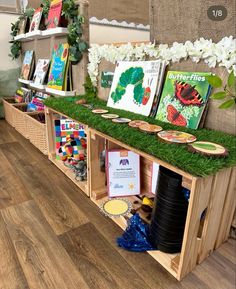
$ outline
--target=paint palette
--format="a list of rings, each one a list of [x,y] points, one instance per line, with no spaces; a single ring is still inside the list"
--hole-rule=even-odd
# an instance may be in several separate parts
[[[116,118],[111,120],[113,121],[111,122],[118,123],[127,123],[131,122],[131,119],[125,118]]]
[[[161,131],[162,129],[163,128],[157,125],[147,124],[143,124],[139,126],[139,129],[144,132],[151,134],[153,134]]]
[[[188,147],[191,152],[194,152],[209,156],[222,157],[224,157],[228,155],[228,152],[226,148],[219,144],[206,141],[198,141],[188,145],[190,146]]]
[[[114,119],[119,118],[119,115],[115,114],[110,114],[106,113],[108,114],[103,114],[100,116],[106,119]]]
[[[140,120],[132,120],[134,121],[129,122],[128,126],[129,124],[129,126],[134,128],[138,128],[142,125],[148,125],[148,122]]]
[[[196,141],[197,138],[195,136],[184,132],[172,130],[165,130],[167,131],[162,131],[157,134],[159,138],[167,142],[172,143],[177,143],[182,144],[191,143],[195,141]]]
[[[100,210],[107,216],[112,217],[116,217],[125,216],[129,214],[131,210],[132,206],[132,204],[129,200],[125,199],[115,198],[116,199],[111,199],[106,201],[100,205]]]

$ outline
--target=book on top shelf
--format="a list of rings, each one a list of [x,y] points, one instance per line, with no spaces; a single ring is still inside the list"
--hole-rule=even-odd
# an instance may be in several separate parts
[[[70,90],[72,89],[71,72],[69,60],[69,46],[66,42],[66,44],[63,44],[55,45],[52,54],[51,64],[49,72],[48,83],[47,85],[49,89],[50,88],[58,90],[64,90],[62,91]]]
[[[47,74],[49,66],[50,60],[48,59],[38,59],[38,60],[34,74],[33,78],[33,82],[36,84],[44,84],[45,78]]]
[[[24,18],[20,19],[20,21],[18,27],[17,35],[24,34],[25,34],[26,25],[27,23],[27,19],[25,18]]]
[[[32,51],[25,51],[23,62],[22,68],[21,71],[20,78],[26,80],[30,80],[31,78],[34,66],[34,51],[30,50]]]
[[[199,125],[211,91],[211,87],[207,81],[206,77],[212,73],[202,72],[190,72],[168,71],[161,96],[161,97],[157,112],[156,119],[164,122],[168,122],[175,125],[180,126],[197,129]]]
[[[108,108],[109,107],[126,110],[129,111],[147,116],[150,114],[153,103],[154,98],[157,92],[158,85],[158,79],[161,72],[161,60],[156,60],[154,61],[139,61],[135,62],[129,61],[122,61],[117,63],[112,84],[107,104]]]
[[[109,197],[118,197],[136,195],[140,195],[140,156],[132,151],[124,150],[110,150],[112,151],[107,151],[106,156],[106,165],[107,181],[108,193]]]
[[[55,0],[51,1],[50,7],[47,20],[47,29],[55,28],[60,26],[61,22],[61,18],[62,6],[63,5],[62,0]]]
[[[39,30],[40,24],[42,17],[42,8],[40,7],[41,8],[37,8],[35,11],[30,24],[29,32],[36,31],[34,30]]]

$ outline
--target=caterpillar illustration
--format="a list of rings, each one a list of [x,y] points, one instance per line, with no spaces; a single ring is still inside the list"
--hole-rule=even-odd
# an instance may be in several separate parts
[[[115,91],[112,92],[111,97],[115,103],[121,100],[123,95],[125,94],[127,86],[129,85],[133,85],[134,87],[133,92],[134,102],[139,105],[142,105],[140,104],[146,105],[150,97],[151,92],[151,88],[150,88],[152,81],[152,80],[148,82],[149,86],[145,88],[142,86],[143,82],[144,76],[143,68],[139,67],[131,67],[121,74],[119,81],[115,90]]]

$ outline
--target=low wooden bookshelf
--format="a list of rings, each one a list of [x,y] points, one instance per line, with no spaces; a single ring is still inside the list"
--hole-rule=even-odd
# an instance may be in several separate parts
[[[228,224],[233,209],[235,185],[234,181],[236,174],[236,167],[223,169],[213,176],[204,177],[196,177],[170,164],[129,146],[107,135],[86,126],[88,148],[87,152],[88,158],[88,180],[85,182],[79,182],[75,181],[73,174],[60,162],[55,159],[54,124],[55,117],[63,116],[69,118],[65,115],[50,108],[46,108],[46,122],[49,145],[49,159],[63,171],[83,191],[90,197],[93,202],[99,206],[108,198],[106,186],[106,177],[105,172],[100,169],[100,153],[105,149],[115,149],[122,148],[134,151],[140,155],[141,161],[141,188],[142,194],[146,194],[150,181],[150,163],[155,162],[181,175],[182,177],[182,185],[190,190],[190,196],[182,247],[181,251],[177,254],[167,254],[157,250],[147,252],[177,279],[181,280],[199,264],[210,255],[212,251],[228,239],[230,227]],[[113,221],[123,229],[125,229],[127,224],[127,218],[121,217],[119,218],[113,218]],[[201,220],[202,212],[205,212],[205,218]],[[137,197],[129,197],[132,202]]]

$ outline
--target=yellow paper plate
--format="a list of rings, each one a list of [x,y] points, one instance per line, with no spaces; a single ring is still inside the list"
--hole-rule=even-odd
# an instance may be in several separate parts
[[[111,217],[115,217],[124,216],[130,213],[132,206],[131,202],[125,199],[121,199],[117,198],[116,199],[112,199],[104,202],[100,207],[101,211],[107,216]]]

